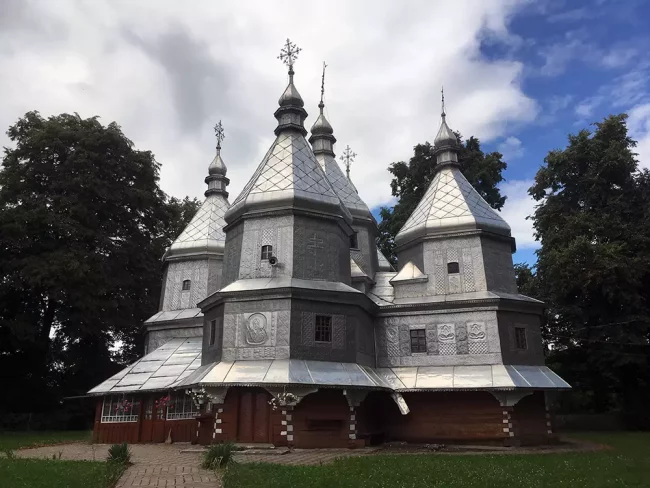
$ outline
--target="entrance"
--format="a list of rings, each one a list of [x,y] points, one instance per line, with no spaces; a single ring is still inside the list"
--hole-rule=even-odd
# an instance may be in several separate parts
[[[145,401],[145,408],[142,422],[141,441],[146,442],[162,443],[166,440],[165,425],[166,410],[164,405],[157,406],[153,397],[149,396]]]
[[[269,402],[271,398],[270,394],[266,390],[259,388],[251,388],[238,390],[237,441],[244,443],[271,443],[271,436],[270,407]]]

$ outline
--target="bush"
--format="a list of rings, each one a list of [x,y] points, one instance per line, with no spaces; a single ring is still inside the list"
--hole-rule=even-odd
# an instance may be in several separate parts
[[[130,464],[131,460],[131,452],[126,442],[121,444],[115,444],[110,447],[108,453],[108,457],[107,461],[110,463],[115,463],[119,464],[126,465]]]
[[[241,450],[231,442],[212,444],[203,455],[202,467],[206,469],[210,469],[212,470],[225,467],[234,462],[233,456],[236,451]]]

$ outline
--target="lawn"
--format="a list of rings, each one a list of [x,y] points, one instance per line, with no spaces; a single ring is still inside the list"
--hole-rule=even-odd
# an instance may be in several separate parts
[[[382,487],[391,488],[422,487],[467,488],[557,488],[650,487],[650,433],[603,433],[574,436],[612,447],[605,450],[577,453],[502,455],[382,455],[342,459],[325,466],[285,466],[265,464],[235,464],[225,473],[224,488],[275,487],[279,488]]]
[[[76,441],[90,441],[90,433],[86,431],[65,431],[51,432],[0,432],[0,488],[102,488],[110,486],[109,476],[115,478],[121,473],[123,468],[113,466],[109,469],[107,463],[102,462],[32,459],[11,459],[2,453],[21,448]]]
[[[0,432],[0,451],[8,449],[16,450],[20,448],[31,447],[77,441],[83,441],[90,442],[92,431],[30,431],[28,432]]]

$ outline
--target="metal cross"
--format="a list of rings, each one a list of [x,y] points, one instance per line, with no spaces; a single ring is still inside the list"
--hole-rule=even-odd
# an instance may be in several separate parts
[[[225,134],[223,126],[221,120],[214,126],[215,135],[217,139],[217,150],[221,150],[221,143],[224,139],[225,138]]]
[[[350,166],[357,154],[351,151],[351,149],[349,145],[347,145],[343,153],[340,158],[343,161],[346,168],[346,174],[349,181],[350,178]]]
[[[323,103],[324,94],[325,70],[327,66],[325,62],[323,62],[322,80],[321,87],[321,95],[320,104],[324,104]]]
[[[287,38],[286,42],[282,49],[281,48],[281,53],[278,57],[283,63],[289,67],[289,71],[292,72],[293,70],[293,65],[297,58],[301,48],[297,47],[295,43],[293,43]]]

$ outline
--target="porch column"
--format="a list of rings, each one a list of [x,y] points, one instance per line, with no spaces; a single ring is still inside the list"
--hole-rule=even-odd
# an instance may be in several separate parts
[[[498,400],[502,408],[502,429],[505,436],[504,441],[504,445],[509,446],[519,446],[520,442],[517,423],[513,417],[514,407],[521,399],[533,393],[532,391],[491,391],[490,393]]]

